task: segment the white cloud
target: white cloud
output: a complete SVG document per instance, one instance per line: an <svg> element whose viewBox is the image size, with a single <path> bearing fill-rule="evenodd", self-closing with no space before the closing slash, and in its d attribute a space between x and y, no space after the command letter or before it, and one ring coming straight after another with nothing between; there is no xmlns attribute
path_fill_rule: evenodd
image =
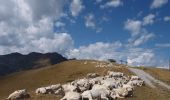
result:
<svg viewBox="0 0 170 100"><path fill-rule="evenodd" d="M69 58L86 59L92 59L101 60L114 59L118 61L119 63L119 60L127 61L129 66L164 66L165 64L165 62L161 60L159 56L157 56L153 50L140 48L132 47L131 48L124 46L127 44L122 44L122 43L118 41L113 43L105 42L98 42L91 44L90 44L86 46L82 46L78 48L75 48L71 50L70 51L67 55Z"/></svg>
<svg viewBox="0 0 170 100"><path fill-rule="evenodd" d="M130 44L132 44L134 46L138 46L145 43L154 37L155 35L151 33L145 33L147 34L142 34L138 37L137 38L133 37L128 40Z"/></svg>
<svg viewBox="0 0 170 100"><path fill-rule="evenodd" d="M84 6L82 5L82 1L80 0L72 0L72 2L70 6L70 8L72 16L74 16L74 17L79 15L79 13L83 10Z"/></svg>
<svg viewBox="0 0 170 100"><path fill-rule="evenodd" d="M95 18L93 14L89 14L88 16L85 16L85 26L88 27L93 28L93 30L96 26L95 23L95 19L93 18Z"/></svg>
<svg viewBox="0 0 170 100"><path fill-rule="evenodd" d="M164 16L164 21L170 21L170 16L166 16L165 18Z"/></svg>
<svg viewBox="0 0 170 100"><path fill-rule="evenodd" d="M152 4L151 5L151 9L158 8L159 8L168 3L168 0L153 0Z"/></svg>
<svg viewBox="0 0 170 100"><path fill-rule="evenodd" d="M143 21L138 20L128 19L125 23L125 29L131 32L132 36L139 35L143 29L143 26L150 25L148 24L153 24L154 22L155 15L154 14L150 14L146 16L143 18Z"/></svg>
<svg viewBox="0 0 170 100"><path fill-rule="evenodd" d="M146 30L145 26L152 24L156 21L154 21L155 16L154 14L150 14L146 16L146 18L145 16L141 22L141 20L137 20L129 19L125 22L124 27L126 30L130 31L131 37L128 39L129 45L134 46L138 46L143 44L150 40L154 37L156 36L152 33L148 32L148 30Z"/></svg>
<svg viewBox="0 0 170 100"><path fill-rule="evenodd" d="M165 43L163 44L155 44L156 47L170 47L170 43Z"/></svg>
<svg viewBox="0 0 170 100"><path fill-rule="evenodd" d="M132 36L138 35L140 33L142 26L142 22L141 21L128 19L125 23L125 29L131 32Z"/></svg>
<svg viewBox="0 0 170 100"><path fill-rule="evenodd" d="M56 21L60 18L63 13L63 8L65 4L65 0L13 0L6 0L4 1L0 1L0 50L0 54L4 54L13 52L28 53L33 51L42 52L58 52L62 54L63 54L73 45L73 41L70 35L66 33L55 33L53 30L54 25L54 21Z"/></svg>
<svg viewBox="0 0 170 100"><path fill-rule="evenodd" d="M155 15L154 14L150 14L146 16L143 18L143 25L153 24L154 22Z"/></svg>
<svg viewBox="0 0 170 100"><path fill-rule="evenodd" d="M145 51L142 49L138 50L137 48L137 52L134 48L133 50L133 54L132 52L128 55L127 60L128 64L132 66L135 66L133 65L138 66L153 66L154 63L155 65L155 59L156 61L155 56L155 55L153 51L149 50L145 50Z"/></svg>
<svg viewBox="0 0 170 100"><path fill-rule="evenodd" d="M124 4L123 3L121 0L111 0L107 2L105 3L107 4L101 5L100 4L100 8L103 8L101 9L105 8L114 7L118 7Z"/></svg>
<svg viewBox="0 0 170 100"><path fill-rule="evenodd" d="M66 33L55 33L53 37L51 38L47 38L43 37L38 40L34 40L30 42L32 43L29 45L33 45L32 46L37 48L36 51L41 52L53 52L57 51L58 53L63 54L63 55L67 52L73 47L73 43L74 43L70 35Z"/></svg>
<svg viewBox="0 0 170 100"><path fill-rule="evenodd" d="M112 43L96 42L96 43L88 45L89 46L80 46L80 47L76 49L76 48L70 51L70 53L68 55L69 58L73 58L84 59L94 59L101 60L105 60L109 58L115 58L115 57L117 58L115 53L113 53L123 45L119 42Z"/></svg>
<svg viewBox="0 0 170 100"><path fill-rule="evenodd" d="M61 28L59 27L64 27L65 25L66 24L60 21L57 21L55 24L55 26Z"/></svg>
<svg viewBox="0 0 170 100"><path fill-rule="evenodd" d="M89 15L85 16L85 26L88 28L94 29L97 33L102 31L102 28L97 26L96 23L95 16L92 14L87 14Z"/></svg>

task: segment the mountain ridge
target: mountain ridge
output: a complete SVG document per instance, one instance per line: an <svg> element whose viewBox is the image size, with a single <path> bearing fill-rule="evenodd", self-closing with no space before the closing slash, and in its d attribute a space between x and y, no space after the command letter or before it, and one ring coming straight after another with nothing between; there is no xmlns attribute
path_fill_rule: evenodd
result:
<svg viewBox="0 0 170 100"><path fill-rule="evenodd" d="M22 54L17 52L13 52L15 53L12 53L4 55L0 55L0 75L3 76L1 75L6 75L11 73L20 71L32 69L41 67L45 67L47 65L53 65L64 61L68 61L66 60L68 59L59 54L55 52L48 53L44 53L32 52L28 54Z"/></svg>

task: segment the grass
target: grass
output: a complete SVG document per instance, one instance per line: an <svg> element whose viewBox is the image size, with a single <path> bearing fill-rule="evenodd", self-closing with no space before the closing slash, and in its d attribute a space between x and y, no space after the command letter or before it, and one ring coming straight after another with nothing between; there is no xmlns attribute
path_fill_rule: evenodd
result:
<svg viewBox="0 0 170 100"><path fill-rule="evenodd" d="M83 60L71 60L73 61L69 61L61 63L56 65L38 69L34 70L25 71L16 73L0 78L0 100L2 100L8 96L11 93L16 90L21 89L27 89L31 95L31 100L59 100L60 97L57 97L53 95L35 95L34 91L35 93L36 88L44 86L47 86L51 84L64 83L74 80L78 78L84 77L87 73L96 72L102 75L104 74L109 70L117 71L125 73L126 75L130 75L134 74L130 72L129 71L128 69L117 64L116 65L115 63L113 67L96 67L96 64L91 62L95 62L93 61L88 60L86 65L84 62L87 62ZM165 93L159 94L159 90L153 90L146 86L142 87L140 87L135 89L134 97L123 99L126 100L170 100L169 94ZM107 63L105 62L99 62L102 63Z"/></svg>
<svg viewBox="0 0 170 100"><path fill-rule="evenodd" d="M150 74L157 79L158 79L170 85L170 71L166 69L156 68L147 68L143 69L144 71Z"/></svg>

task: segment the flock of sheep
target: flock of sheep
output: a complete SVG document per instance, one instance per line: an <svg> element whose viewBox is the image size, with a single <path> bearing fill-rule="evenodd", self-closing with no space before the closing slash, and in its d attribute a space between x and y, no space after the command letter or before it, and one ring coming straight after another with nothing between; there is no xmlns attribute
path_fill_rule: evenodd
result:
<svg viewBox="0 0 170 100"><path fill-rule="evenodd" d="M125 76L123 73L119 72L108 71L106 76L101 76L96 73L91 73L87 74L87 77L80 79L75 80L72 82L61 85L61 84L52 85L45 87L41 87L37 89L36 90L35 92L37 95L42 94L48 94L61 95L64 97L60 100L82 100L86 99L91 100L110 100L118 98L123 98L131 96L133 96L133 91L135 87L144 85L144 81L143 81L137 76ZM9 95L10 96L6 99L9 100L22 100L28 98L30 98L30 96L25 89L24 90L20 90L16 91Z"/></svg>

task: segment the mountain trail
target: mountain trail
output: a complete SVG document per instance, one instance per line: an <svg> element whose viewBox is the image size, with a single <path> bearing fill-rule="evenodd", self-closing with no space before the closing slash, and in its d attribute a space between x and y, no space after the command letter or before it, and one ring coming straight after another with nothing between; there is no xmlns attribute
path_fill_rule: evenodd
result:
<svg viewBox="0 0 170 100"><path fill-rule="evenodd" d="M167 89L170 90L170 86L161 81L156 79L149 74L142 70L134 68L128 68L130 71L134 73L138 76L143 80L144 80L146 84L153 88L156 88L155 84L159 84L158 85Z"/></svg>

